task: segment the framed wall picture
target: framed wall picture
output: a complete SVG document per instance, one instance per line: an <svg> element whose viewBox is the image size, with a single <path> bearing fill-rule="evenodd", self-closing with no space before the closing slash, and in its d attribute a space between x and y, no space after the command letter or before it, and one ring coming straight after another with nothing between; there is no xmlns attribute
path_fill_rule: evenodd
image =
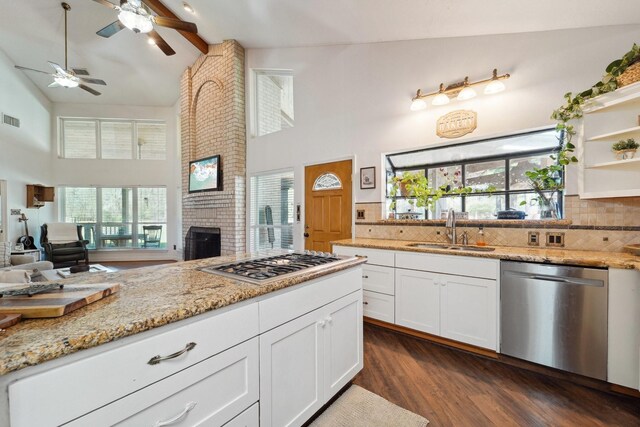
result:
<svg viewBox="0 0 640 427"><path fill-rule="evenodd" d="M375 167L369 167L365 168L360 168L360 189L376 189L375 174Z"/></svg>
<svg viewBox="0 0 640 427"><path fill-rule="evenodd" d="M221 179L222 173L220 158L220 155L218 155L209 157L189 162L189 169L188 174L189 178L188 183L189 187L188 189L189 193L209 191L218 191L222 190L222 183Z"/></svg>

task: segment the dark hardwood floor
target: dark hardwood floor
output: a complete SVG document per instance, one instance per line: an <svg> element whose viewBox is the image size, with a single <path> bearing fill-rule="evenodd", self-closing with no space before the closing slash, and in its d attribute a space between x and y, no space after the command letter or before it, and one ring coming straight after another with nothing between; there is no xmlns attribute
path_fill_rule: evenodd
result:
<svg viewBox="0 0 640 427"><path fill-rule="evenodd" d="M640 427L640 399L598 391L563 380L524 370L493 360L443 346L364 323L364 369L353 382L400 406L430 419L429 427L444 426L611 426Z"/></svg>

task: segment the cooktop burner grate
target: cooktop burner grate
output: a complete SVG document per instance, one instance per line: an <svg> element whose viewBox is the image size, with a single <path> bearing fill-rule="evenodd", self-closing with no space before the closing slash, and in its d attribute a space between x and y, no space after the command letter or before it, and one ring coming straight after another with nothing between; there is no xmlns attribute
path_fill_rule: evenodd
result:
<svg viewBox="0 0 640 427"><path fill-rule="evenodd" d="M304 253L290 253L279 255L244 260L225 264L208 266L200 269L202 271L234 278L250 282L256 284L261 284L268 283L274 280L307 272L311 270L321 270L325 265L334 264L347 261L347 257L338 256L326 253L314 252L306 252Z"/></svg>

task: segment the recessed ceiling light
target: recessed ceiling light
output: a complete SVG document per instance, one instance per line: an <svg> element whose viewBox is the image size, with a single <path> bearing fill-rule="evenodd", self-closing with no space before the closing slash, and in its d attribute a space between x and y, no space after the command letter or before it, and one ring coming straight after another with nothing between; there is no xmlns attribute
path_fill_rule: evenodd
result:
<svg viewBox="0 0 640 427"><path fill-rule="evenodd" d="M186 2L183 2L183 6L184 10L192 14L195 14L195 11L191 5Z"/></svg>
<svg viewBox="0 0 640 427"><path fill-rule="evenodd" d="M154 38L150 36L149 36L147 41L149 45L156 45L156 42Z"/></svg>

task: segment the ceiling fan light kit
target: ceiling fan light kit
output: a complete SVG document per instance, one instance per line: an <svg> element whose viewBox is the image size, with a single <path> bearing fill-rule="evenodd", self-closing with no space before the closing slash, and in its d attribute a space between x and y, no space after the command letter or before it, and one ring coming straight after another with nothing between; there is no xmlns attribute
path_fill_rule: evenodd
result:
<svg viewBox="0 0 640 427"><path fill-rule="evenodd" d="M180 20L171 12L168 9L162 10L153 9L154 5L158 6L157 2L150 2L150 0L120 0L119 6L106 0L93 0L118 12L117 20L97 31L97 34L105 38L109 38L123 29L126 28L136 33L145 33L149 35L148 43L157 45L168 57L176 53L163 38L155 31L154 26L158 26L175 29L181 32L191 33L193 35L197 34L197 28L196 24ZM159 12L162 12L170 16L161 16ZM152 9L159 14L153 16Z"/></svg>
<svg viewBox="0 0 640 427"><path fill-rule="evenodd" d="M57 87L72 88L78 87L98 97L101 93L85 85L88 84L94 84L107 85L103 80L86 77L78 77L74 71L68 67L68 36L67 13L71 10L71 6L65 1L60 4L64 11L64 68L52 61L48 61L49 65L55 70L55 73L50 73L43 71L15 65L15 68L27 71L32 71L53 76L53 82L47 86L53 88ZM84 75L90 74L82 69Z"/></svg>

